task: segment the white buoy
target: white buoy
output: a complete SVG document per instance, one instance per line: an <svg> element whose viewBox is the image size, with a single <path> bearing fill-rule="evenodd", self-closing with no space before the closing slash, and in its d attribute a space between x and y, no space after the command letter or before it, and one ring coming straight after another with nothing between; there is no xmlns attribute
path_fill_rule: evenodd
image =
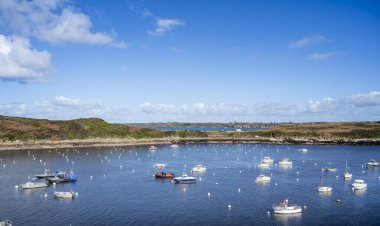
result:
<svg viewBox="0 0 380 226"><path fill-rule="evenodd" d="M214 184L218 185L220 183L217 182Z"/></svg>
<svg viewBox="0 0 380 226"><path fill-rule="evenodd" d="M186 188L183 188L183 191L186 192Z"/></svg>
<svg viewBox="0 0 380 226"><path fill-rule="evenodd" d="M279 184L275 183L275 187L276 186Z"/></svg>
<svg viewBox="0 0 380 226"><path fill-rule="evenodd" d="M124 166L120 166L120 169L124 168L122 167Z"/></svg>
<svg viewBox="0 0 380 226"><path fill-rule="evenodd" d="M44 197L47 197L49 195L46 193L45 192Z"/></svg>
<svg viewBox="0 0 380 226"><path fill-rule="evenodd" d="M267 214L270 215L270 211L267 211Z"/></svg>
<svg viewBox="0 0 380 226"><path fill-rule="evenodd" d="M91 181L93 178L93 176L90 176Z"/></svg>
<svg viewBox="0 0 380 226"><path fill-rule="evenodd" d="M202 178L199 178L199 181L202 181Z"/></svg>
<svg viewBox="0 0 380 226"><path fill-rule="evenodd" d="M307 209L307 207L308 206L304 205L304 209Z"/></svg>
<svg viewBox="0 0 380 226"><path fill-rule="evenodd" d="M208 197L212 196L211 195L210 191L209 193L208 191Z"/></svg>
<svg viewBox="0 0 380 226"><path fill-rule="evenodd" d="M15 189L18 189L20 187L17 185L15 185Z"/></svg>
<svg viewBox="0 0 380 226"><path fill-rule="evenodd" d="M240 194L241 189L239 188L237 190Z"/></svg>
<svg viewBox="0 0 380 226"><path fill-rule="evenodd" d="M228 208L229 209L233 208L232 207L229 203Z"/></svg>
<svg viewBox="0 0 380 226"><path fill-rule="evenodd" d="M295 179L298 181L299 181L299 178Z"/></svg>
<svg viewBox="0 0 380 226"><path fill-rule="evenodd" d="M240 169L239 173L241 174L242 172Z"/></svg>
<svg viewBox="0 0 380 226"><path fill-rule="evenodd" d="M338 175L337 174L336 179L338 179Z"/></svg>

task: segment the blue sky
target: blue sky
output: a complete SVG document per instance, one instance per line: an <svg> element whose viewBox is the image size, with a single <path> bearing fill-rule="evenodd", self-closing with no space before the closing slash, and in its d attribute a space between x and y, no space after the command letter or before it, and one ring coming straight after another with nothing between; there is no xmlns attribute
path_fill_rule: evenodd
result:
<svg viewBox="0 0 380 226"><path fill-rule="evenodd" d="M33 1L5 0L0 2L0 115L7 115L54 119L70 119L82 117L99 117L111 122L150 122L183 121L197 122L260 121L266 122L353 121L380 120L380 6L378 1L172 1L95 1Z"/></svg>

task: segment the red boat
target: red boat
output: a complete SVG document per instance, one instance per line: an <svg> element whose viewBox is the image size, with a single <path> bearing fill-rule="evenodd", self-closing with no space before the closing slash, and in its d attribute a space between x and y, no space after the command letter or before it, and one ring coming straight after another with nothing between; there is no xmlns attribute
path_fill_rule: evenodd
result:
<svg viewBox="0 0 380 226"><path fill-rule="evenodd" d="M154 176L156 178L173 178L176 176L172 173L169 173L162 172L158 173L155 173Z"/></svg>

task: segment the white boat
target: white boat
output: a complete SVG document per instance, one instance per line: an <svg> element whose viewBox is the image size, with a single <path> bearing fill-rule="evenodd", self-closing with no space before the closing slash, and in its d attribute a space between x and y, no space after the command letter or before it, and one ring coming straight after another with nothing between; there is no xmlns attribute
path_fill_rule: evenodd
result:
<svg viewBox="0 0 380 226"><path fill-rule="evenodd" d="M348 172L347 158L346 157L346 161L345 170L344 179L351 179L352 178L352 174Z"/></svg>
<svg viewBox="0 0 380 226"><path fill-rule="evenodd" d="M24 184L21 184L21 187L24 189L32 189L37 188L48 187L48 184L45 182L28 182Z"/></svg>
<svg viewBox="0 0 380 226"><path fill-rule="evenodd" d="M269 176L261 175L257 177L256 176L255 182L258 183L262 183L269 182L271 179Z"/></svg>
<svg viewBox="0 0 380 226"><path fill-rule="evenodd" d="M173 144L172 143L171 148L177 148L180 147L176 144Z"/></svg>
<svg viewBox="0 0 380 226"><path fill-rule="evenodd" d="M12 221L8 220L3 220L5 221L0 221L0 226L12 226Z"/></svg>
<svg viewBox="0 0 380 226"><path fill-rule="evenodd" d="M290 205L289 206L287 198L286 200L285 198L284 202L281 203L277 205L273 205L274 213L277 214L288 214L301 213L302 211L302 210L301 206L294 204Z"/></svg>
<svg viewBox="0 0 380 226"><path fill-rule="evenodd" d="M321 180L319 188L318 186L318 191L321 192L331 192L332 190L331 186L323 186L323 171L324 173L323 169L321 175Z"/></svg>
<svg viewBox="0 0 380 226"><path fill-rule="evenodd" d="M363 189L367 187L367 183L365 183L365 181L361 179L356 179L352 185L354 190L358 190Z"/></svg>
<svg viewBox="0 0 380 226"><path fill-rule="evenodd" d="M279 165L282 166L288 166L292 165L292 161L289 160L289 158L284 158L283 160L279 161Z"/></svg>
<svg viewBox="0 0 380 226"><path fill-rule="evenodd" d="M308 152L308 149L304 148L298 150L301 152L306 153Z"/></svg>
<svg viewBox="0 0 380 226"><path fill-rule="evenodd" d="M261 163L257 165L259 168L269 168L270 166L270 164L268 163Z"/></svg>
<svg viewBox="0 0 380 226"><path fill-rule="evenodd" d="M262 163L269 163L267 164L273 163L273 159L272 159L268 156L267 156L263 158Z"/></svg>
<svg viewBox="0 0 380 226"><path fill-rule="evenodd" d="M149 151L157 151L158 150L157 147L153 146L150 146L149 149Z"/></svg>
<svg viewBox="0 0 380 226"><path fill-rule="evenodd" d="M155 163L153 166L153 167L158 168L165 168L166 166L166 164L162 163Z"/></svg>
<svg viewBox="0 0 380 226"><path fill-rule="evenodd" d="M326 167L325 166L324 171L329 172L335 172L338 170L336 168Z"/></svg>
<svg viewBox="0 0 380 226"><path fill-rule="evenodd" d="M379 162L375 161L377 160L371 159L373 160L369 160L371 161L367 163L367 166L370 167L375 167L379 166Z"/></svg>
<svg viewBox="0 0 380 226"><path fill-rule="evenodd" d="M192 168L192 172L202 172L206 171L206 167L202 165L196 165L196 166Z"/></svg>
<svg viewBox="0 0 380 226"><path fill-rule="evenodd" d="M174 180L175 183L196 183L196 178L194 177L189 176L185 173L184 173L179 177L175 177Z"/></svg>
<svg viewBox="0 0 380 226"><path fill-rule="evenodd" d="M76 193L72 191L68 192L55 192L53 193L54 197L59 198L67 198L71 199L75 197L76 195Z"/></svg>

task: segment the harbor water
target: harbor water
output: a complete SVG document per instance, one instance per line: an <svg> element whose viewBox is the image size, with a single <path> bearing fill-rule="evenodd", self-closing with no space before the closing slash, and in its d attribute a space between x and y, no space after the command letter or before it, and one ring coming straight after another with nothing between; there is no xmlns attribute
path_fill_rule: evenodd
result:
<svg viewBox="0 0 380 226"><path fill-rule="evenodd" d="M156 151L149 151L149 146L99 148L5 151L0 152L0 221L7 219L12 221L14 225L380 225L380 173L378 168L367 168L366 163L373 159L380 161L380 146L271 145L249 144L190 144L173 147L169 145L158 145ZM78 182L52 185L45 188L22 190L20 184L32 180L35 174L42 174L46 168L53 172L61 170L73 170L78 177ZM178 177L184 172L197 178L196 184L174 184L171 179L156 179L151 175L160 171L172 172ZM283 215L273 213L272 205L283 202L287 198L290 204L302 205L302 213ZM332 193L318 193L318 187L321 183L322 167L336 168L337 172L324 172L322 184L333 188ZM73 199L58 199L53 197L54 191L73 191L79 194ZM352 191L352 184L355 179L364 179L368 184L368 188L360 191ZM274 159L274 163L268 168L262 169L256 166L265 155ZM262 174L272 177L269 183L255 184L255 178ZM277 162L286 157L293 162L292 167L280 167ZM208 169L201 173L191 173L191 169L200 163ZM343 180L347 157L348 169L353 175L352 180ZM167 164L165 168L153 168L156 163Z"/></svg>

